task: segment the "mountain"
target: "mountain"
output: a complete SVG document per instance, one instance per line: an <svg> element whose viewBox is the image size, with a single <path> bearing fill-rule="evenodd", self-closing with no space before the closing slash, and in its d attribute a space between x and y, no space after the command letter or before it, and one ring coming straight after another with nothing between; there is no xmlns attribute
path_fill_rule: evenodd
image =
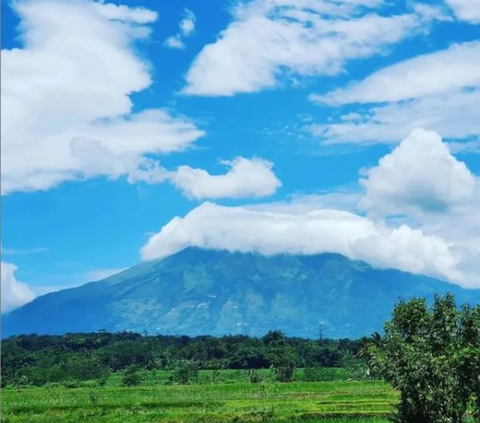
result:
<svg viewBox="0 0 480 423"><path fill-rule="evenodd" d="M480 299L480 290L464 290L457 286L426 277L393 270L375 269L365 263L351 260L337 254L326 254L307 256L280 255L267 257L261 255L189 248L163 260L143 263L104 280L42 296L3 317L3 337L20 333L61 334L68 332L113 331L125 330L150 333L200 335L246 334L261 337L270 329L281 329L288 335L316 337L321 323L325 335L334 338L349 337L354 338L381 330L384 321L389 318L394 304L401 297L423 296L431 299L434 293L454 293L459 303L477 303Z"/></svg>

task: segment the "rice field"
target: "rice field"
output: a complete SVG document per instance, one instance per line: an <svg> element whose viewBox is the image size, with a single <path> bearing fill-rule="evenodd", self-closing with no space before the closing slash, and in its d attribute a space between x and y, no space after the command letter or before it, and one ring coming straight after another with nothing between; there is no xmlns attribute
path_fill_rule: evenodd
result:
<svg viewBox="0 0 480 423"><path fill-rule="evenodd" d="M146 384L134 387L119 387L112 379L105 387L86 386L78 388L52 387L18 389L5 389L2 394L2 423L74 423L78 422L103 423L121 422L130 423L157 422L161 423L202 422L222 423L263 422L282 422L319 421L331 423L353 422L374 423L384 423L396 399L396 393L382 382L350 382L346 381L324 382L261 383L252 384L241 381L235 383L178 385Z"/></svg>

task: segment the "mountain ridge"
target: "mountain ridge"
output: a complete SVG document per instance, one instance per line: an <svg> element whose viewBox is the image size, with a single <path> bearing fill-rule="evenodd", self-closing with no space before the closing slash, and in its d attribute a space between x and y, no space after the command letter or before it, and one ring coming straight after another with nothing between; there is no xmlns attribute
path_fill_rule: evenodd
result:
<svg viewBox="0 0 480 423"><path fill-rule="evenodd" d="M434 293L444 294L449 291L457 296L459 303L477 303L480 299L480 290L467 290L445 282L392 269L375 269L368 264L331 253L307 256L289 255L264 256L259 254L210 250L191 247L164 259L145 262L103 280L44 295L2 317L2 337L20 333L61 334L68 332L86 332L104 329L111 331L126 330L155 333L186 335L212 335L241 334L260 336L273 329L279 329L290 335L316 337L321 324L326 336L335 338L363 336L381 330L383 322L388 318L395 302L401 297L423 296L431 299Z"/></svg>

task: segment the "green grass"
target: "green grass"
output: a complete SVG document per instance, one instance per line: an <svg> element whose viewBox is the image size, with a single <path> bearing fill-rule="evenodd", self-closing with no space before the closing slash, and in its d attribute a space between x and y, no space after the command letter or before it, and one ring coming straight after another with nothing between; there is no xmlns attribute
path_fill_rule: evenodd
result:
<svg viewBox="0 0 480 423"><path fill-rule="evenodd" d="M224 384L245 383L249 382L248 373L243 370L219 370L218 383ZM343 368L322 368L318 370L320 378L318 381L347 381L351 375L347 369ZM163 385L167 383L172 372L162 370L158 370L153 372L143 372L142 377L142 385L151 386ZM212 384L213 374L211 370L200 370L198 373L198 379L195 384ZM113 373L107 381L107 386L119 386L122 377L122 373ZM271 379L273 375L271 369L259 369L257 372L265 379ZM294 381L297 382L303 381L304 373L304 369L296 369L294 376Z"/></svg>
<svg viewBox="0 0 480 423"><path fill-rule="evenodd" d="M156 374L157 384L127 388L116 386L116 376L103 388L86 387L71 389L60 387L24 389L20 391L9 389L4 390L2 397L2 423L73 423L78 422L105 423L120 422L131 423L157 422L161 423L202 422L222 423L237 422L284 422L317 421L336 423L351 422L384 423L397 396L386 384L379 382L347 382L343 381L307 383L308 382L249 384L237 379L236 383L180 386L158 384L162 375Z"/></svg>

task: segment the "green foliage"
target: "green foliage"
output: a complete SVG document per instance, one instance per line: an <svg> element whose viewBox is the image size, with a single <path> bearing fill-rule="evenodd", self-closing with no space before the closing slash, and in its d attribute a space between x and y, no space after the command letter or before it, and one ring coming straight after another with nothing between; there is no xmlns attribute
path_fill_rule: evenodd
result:
<svg viewBox="0 0 480 423"><path fill-rule="evenodd" d="M133 365L130 366L125 369L122 379L122 385L128 387L136 386L140 384L142 379L137 366Z"/></svg>
<svg viewBox="0 0 480 423"><path fill-rule="evenodd" d="M287 340L281 331L268 332L264 338L264 342L267 348L267 356L276 375L276 380L280 382L292 382L295 369L296 356L295 358L295 351L293 347L287 343Z"/></svg>
<svg viewBox="0 0 480 423"><path fill-rule="evenodd" d="M258 373L257 369L248 369L247 372L249 382L253 384L257 384L261 382L262 382L263 378L259 372Z"/></svg>
<svg viewBox="0 0 480 423"><path fill-rule="evenodd" d="M198 382L198 376L199 364L197 361L189 360L179 360L174 367L172 378L173 382L185 385L191 382Z"/></svg>
<svg viewBox="0 0 480 423"><path fill-rule="evenodd" d="M348 371L347 369L343 368L334 368L312 367L306 367L301 374L301 380L307 382L330 382L342 380L350 380L355 379L355 376ZM364 379L363 376L355 380L360 380Z"/></svg>
<svg viewBox="0 0 480 423"><path fill-rule="evenodd" d="M398 423L458 423L466 421L471 411L478 413L479 408L478 395L480 368L480 306L473 308L466 306L459 312L452 294L442 297L436 296L433 306L429 307L424 299L413 299L407 302L401 301L397 304L393 312L392 320L385 325L385 334L383 338L375 337L366 348L365 352L373 369L400 392L400 399L394 419Z"/></svg>
<svg viewBox="0 0 480 423"><path fill-rule="evenodd" d="M2 387L13 385L21 387L30 386L41 386L47 383L57 383L75 387L82 381L95 380L97 386L105 385L111 373L123 372L130 366L137 366L146 370L174 370L172 382L182 384L196 382L196 370L205 369L212 370L211 377L216 379L219 375L213 371L223 369L236 369L240 370L273 368L278 381L292 381L295 368L312 367L333 367L342 365L349 358L356 356L360 348L360 342L344 340L331 340L325 339L320 342L306 339L285 337L282 332L271 332L261 339L239 335L217 338L206 336L192 338L184 336L143 336L138 334L123 332L112 334L103 331L98 333L51 336L24 335L7 339L2 342Z"/></svg>
<svg viewBox="0 0 480 423"><path fill-rule="evenodd" d="M99 399L98 391L94 390L93 390L89 392L89 397L91 404L95 406L98 405Z"/></svg>

